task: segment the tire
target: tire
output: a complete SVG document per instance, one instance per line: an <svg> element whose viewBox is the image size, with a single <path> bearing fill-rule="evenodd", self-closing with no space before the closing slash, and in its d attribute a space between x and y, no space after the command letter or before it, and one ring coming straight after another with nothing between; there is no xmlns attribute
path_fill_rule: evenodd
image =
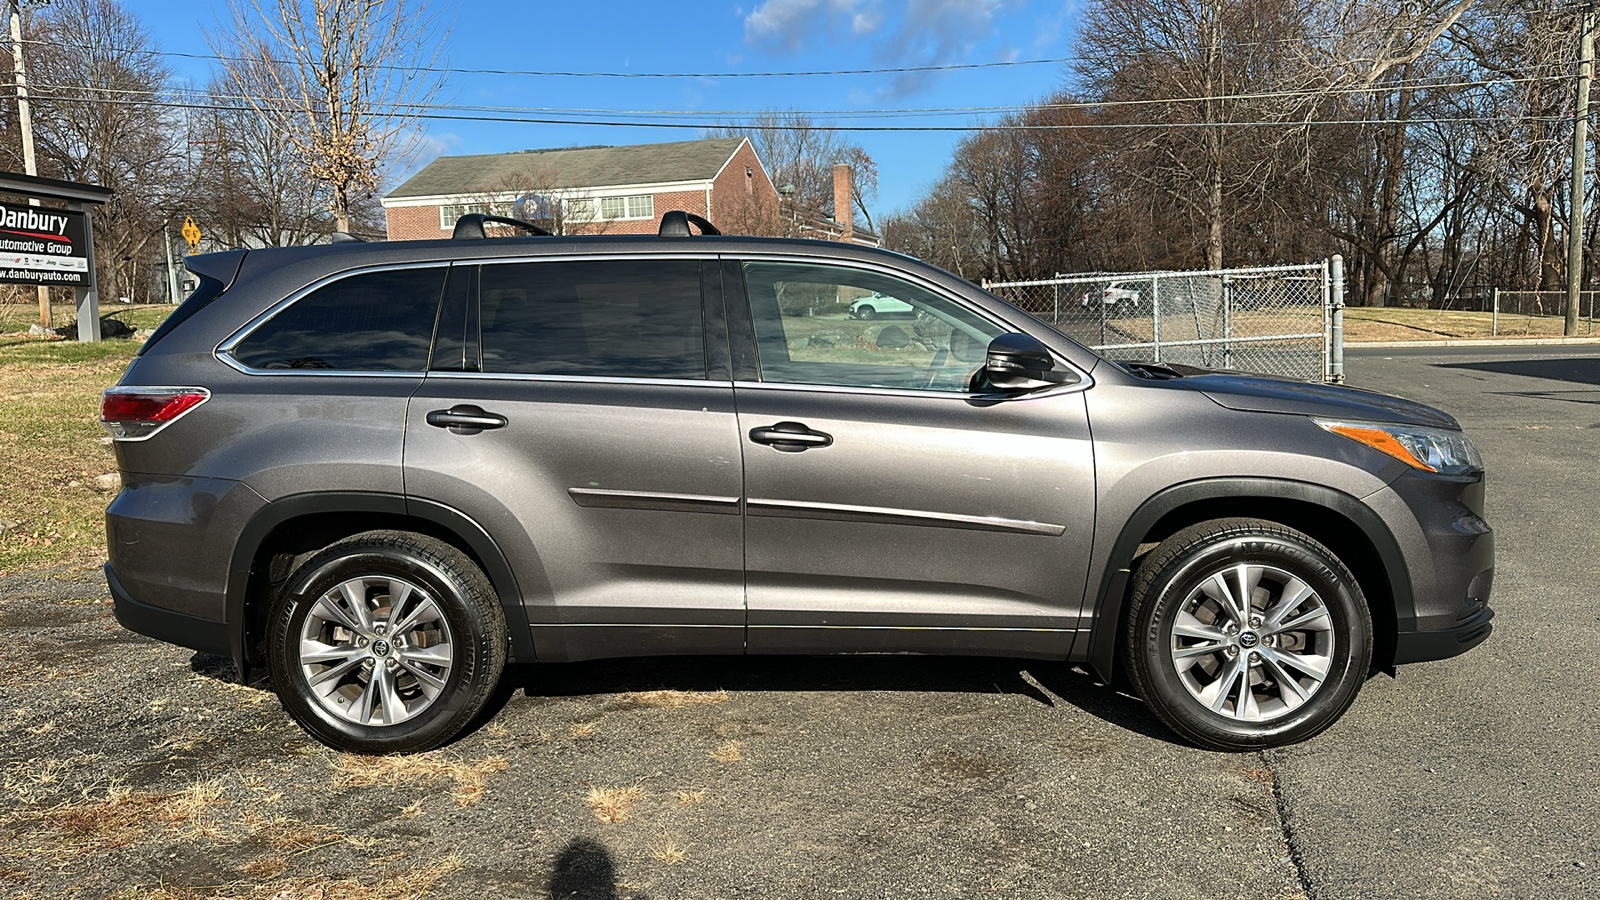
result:
<svg viewBox="0 0 1600 900"><path fill-rule="evenodd" d="M875 318L877 313L874 307L866 305L858 308L856 314L856 319L864 321L869 321Z"/></svg>
<svg viewBox="0 0 1600 900"><path fill-rule="evenodd" d="M459 550L433 538L399 531L371 531L340 540L309 558L293 573L276 599L270 615L269 664L272 680L285 709L309 735L337 750L371 755L422 751L442 745L460 733L483 708L498 683L507 658L507 627L497 599L484 574Z"/></svg>
<svg viewBox="0 0 1600 900"><path fill-rule="evenodd" d="M1323 545L1294 529L1262 520L1235 518L1203 522L1174 534L1144 558L1134 576L1124 657L1136 692L1168 727L1202 748L1242 752L1307 740L1331 726L1353 702L1369 670L1373 642L1370 612L1358 582L1341 561ZM1244 592L1248 587L1249 613L1233 605Z"/></svg>

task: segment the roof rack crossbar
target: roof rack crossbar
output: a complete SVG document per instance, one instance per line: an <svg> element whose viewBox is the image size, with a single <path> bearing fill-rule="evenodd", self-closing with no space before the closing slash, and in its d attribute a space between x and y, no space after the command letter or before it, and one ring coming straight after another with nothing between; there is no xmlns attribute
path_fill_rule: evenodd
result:
<svg viewBox="0 0 1600 900"><path fill-rule="evenodd" d="M485 239L487 235L484 227L486 223L492 223L508 225L526 230L537 236L553 236L552 233L533 223L514 218L478 213L470 213L460 216L456 221L451 239L470 239L474 240Z"/></svg>
<svg viewBox="0 0 1600 900"><path fill-rule="evenodd" d="M692 224L699 228L701 235L709 236L722 234L707 218L680 210L670 210L662 216L658 232L659 237L689 237L694 234L688 227Z"/></svg>

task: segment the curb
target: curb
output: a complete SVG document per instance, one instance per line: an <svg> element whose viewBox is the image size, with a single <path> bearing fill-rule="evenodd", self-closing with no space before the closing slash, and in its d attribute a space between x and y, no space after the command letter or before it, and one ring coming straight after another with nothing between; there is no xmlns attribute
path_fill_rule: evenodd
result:
<svg viewBox="0 0 1600 900"><path fill-rule="evenodd" d="M1600 336L1588 337L1518 338L1470 339L1450 339L1431 341L1378 341L1366 342L1346 341L1345 349L1404 349L1440 347L1506 347L1529 346L1584 345L1600 345Z"/></svg>

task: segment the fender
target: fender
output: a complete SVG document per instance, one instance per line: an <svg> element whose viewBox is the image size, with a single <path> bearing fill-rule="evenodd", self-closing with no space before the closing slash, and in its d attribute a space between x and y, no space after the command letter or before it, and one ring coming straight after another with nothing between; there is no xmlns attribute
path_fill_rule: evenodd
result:
<svg viewBox="0 0 1600 900"><path fill-rule="evenodd" d="M1165 516L1191 503L1225 499L1264 498L1296 501L1330 509L1354 523L1378 553L1393 601L1398 622L1414 618L1414 599L1407 565L1395 538L1379 515L1353 496L1320 485L1280 479L1249 477L1224 477L1188 482L1166 488L1146 500L1124 525L1112 547L1094 604L1087 660L1103 682L1110 684L1116 663L1118 636L1134 555L1144 536Z"/></svg>
<svg viewBox="0 0 1600 900"><path fill-rule="evenodd" d="M532 638L515 575L497 544L480 525L458 510L435 502L393 494L361 492L322 492L291 495L275 500L257 512L242 531L231 559L225 601L224 623L227 628L232 657L242 682L249 683L250 672L245 643L247 625L245 610L250 571L258 549L275 527L298 516L328 513L374 513L422 519L445 528L468 545L483 564L486 574L497 594L505 616L510 639L510 661L531 662L536 658Z"/></svg>

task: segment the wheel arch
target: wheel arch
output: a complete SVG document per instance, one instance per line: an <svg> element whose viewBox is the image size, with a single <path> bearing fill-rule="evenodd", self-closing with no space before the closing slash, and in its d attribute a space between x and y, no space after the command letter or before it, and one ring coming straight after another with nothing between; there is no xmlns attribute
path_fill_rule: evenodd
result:
<svg viewBox="0 0 1600 900"><path fill-rule="evenodd" d="M258 511L243 530L232 554L225 600L225 617L233 659L242 680L249 682L252 670L264 663L262 647L272 586L288 578L295 561L344 537L375 529L410 531L440 539L465 553L488 577L504 612L510 638L509 661L530 662L536 657L516 575L496 543L480 525L459 511L439 503L391 494L359 492L317 492L280 497Z"/></svg>
<svg viewBox="0 0 1600 900"><path fill-rule="evenodd" d="M1094 602L1087 661L1102 680L1111 684L1118 664L1117 653L1126 626L1123 615L1132 581L1131 574L1142 546L1157 543L1187 526L1212 519L1237 516L1265 519L1299 530L1328 547L1354 574L1365 596L1374 622L1373 665L1386 669L1392 667L1399 619L1413 614L1414 604L1409 572L1397 541L1379 515L1355 497L1321 485L1269 478L1217 478L1184 483L1165 489L1146 500L1125 523L1113 545Z"/></svg>

